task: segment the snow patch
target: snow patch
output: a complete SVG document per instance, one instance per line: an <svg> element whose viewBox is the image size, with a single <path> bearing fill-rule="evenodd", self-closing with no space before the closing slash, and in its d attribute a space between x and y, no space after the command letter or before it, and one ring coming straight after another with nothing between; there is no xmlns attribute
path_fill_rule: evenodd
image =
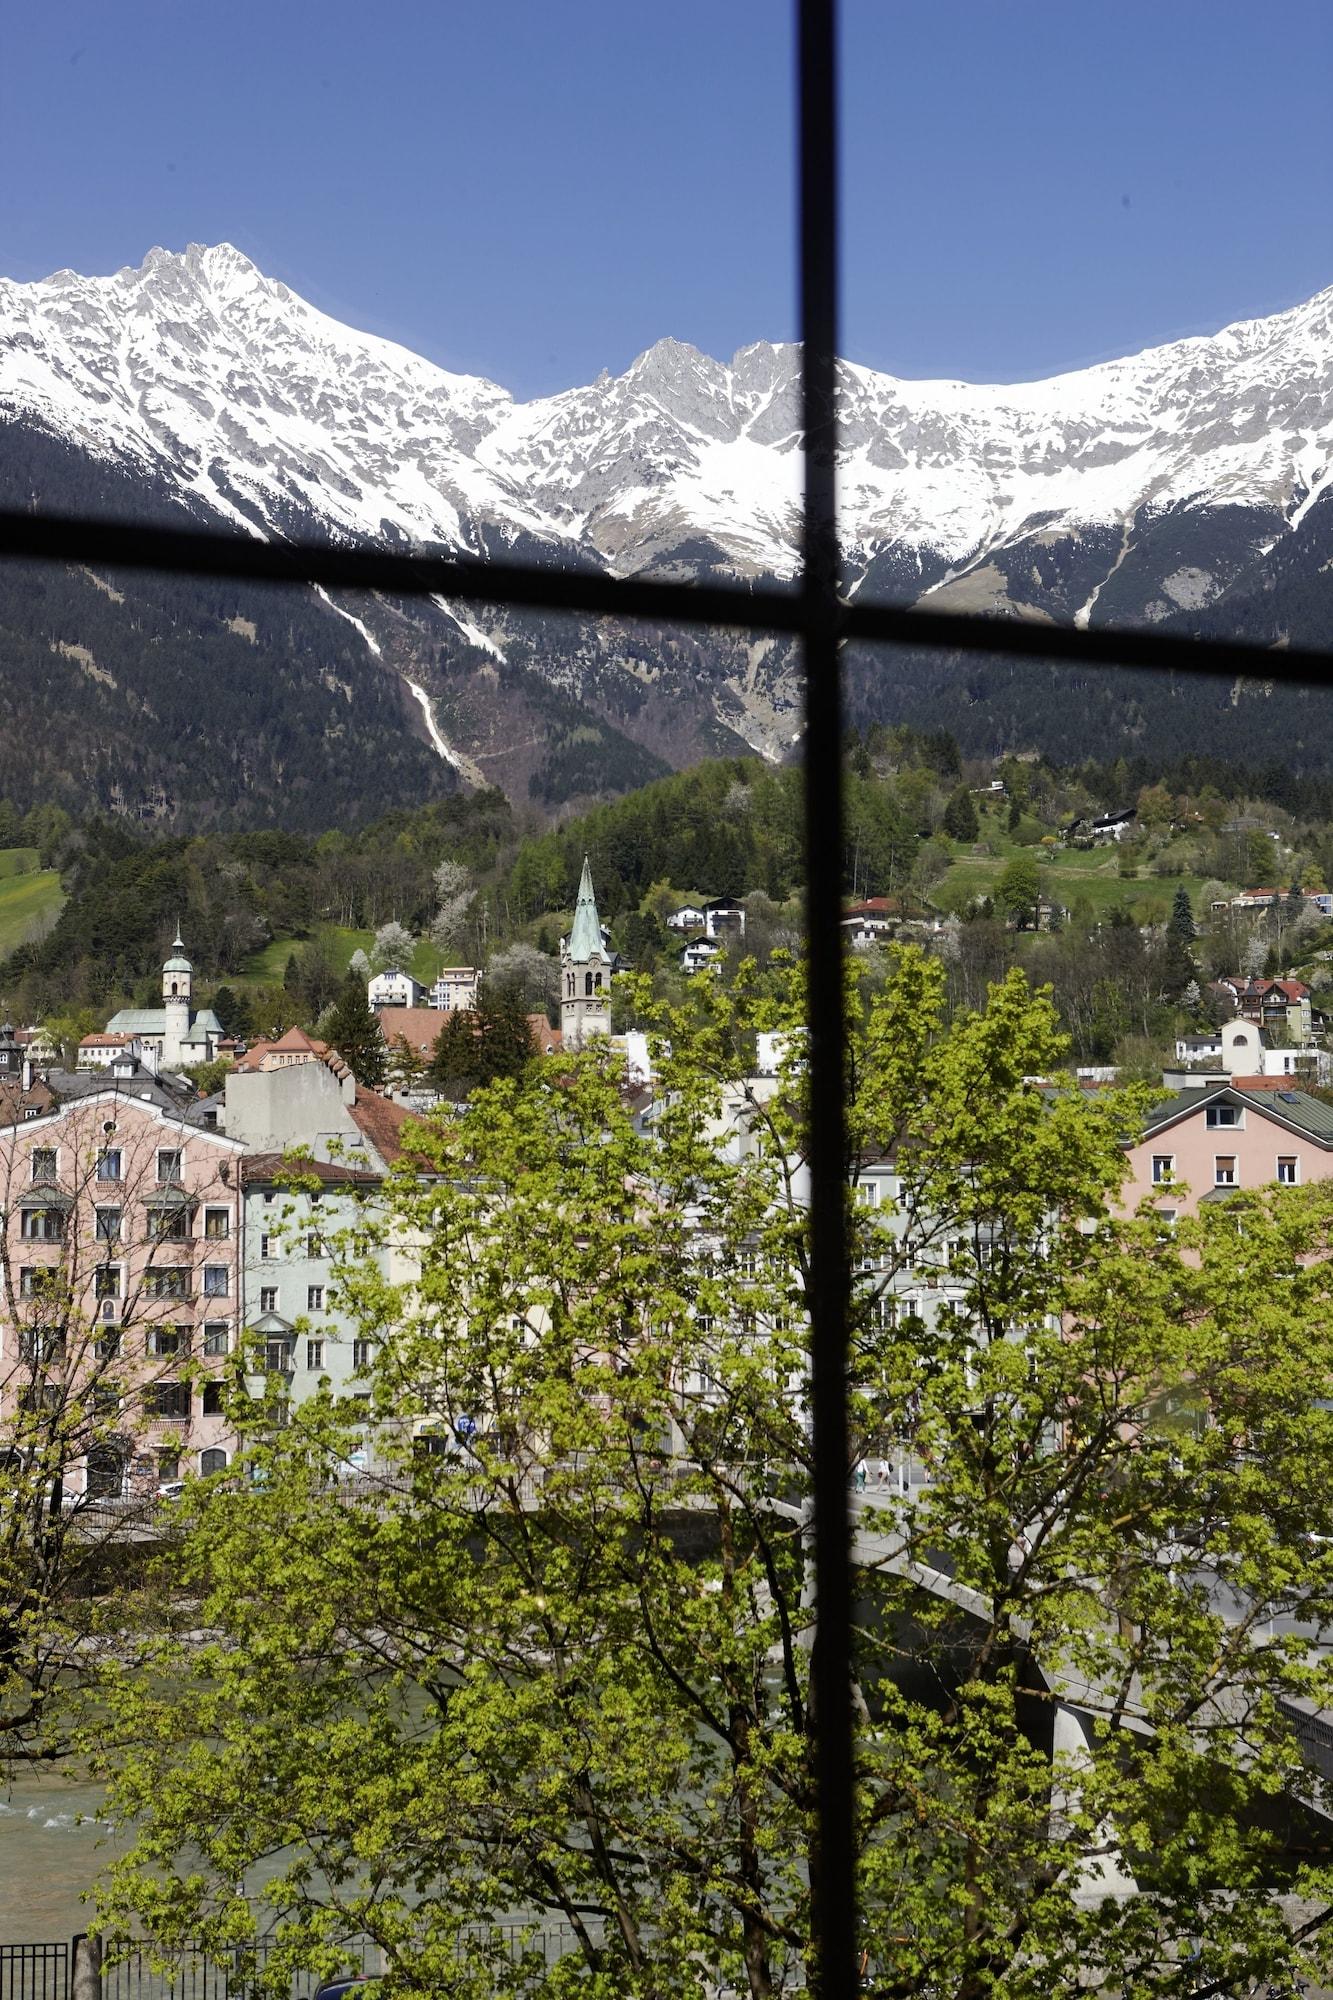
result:
<svg viewBox="0 0 1333 2000"><path fill-rule="evenodd" d="M504 663L506 656L499 643L477 625L460 614L441 596L433 595L431 601L453 622L472 645L491 654L497 661Z"/></svg>
<svg viewBox="0 0 1333 2000"><path fill-rule="evenodd" d="M431 743L438 755L447 762L467 781L476 785L483 785L486 781L477 766L450 746L438 728L428 694L422 686L405 678L405 684L422 709Z"/></svg>
<svg viewBox="0 0 1333 2000"><path fill-rule="evenodd" d="M362 621L334 602L324 586L317 584L313 586L316 593L335 613L344 619L356 629L372 654L378 660L383 658L380 644Z"/></svg>

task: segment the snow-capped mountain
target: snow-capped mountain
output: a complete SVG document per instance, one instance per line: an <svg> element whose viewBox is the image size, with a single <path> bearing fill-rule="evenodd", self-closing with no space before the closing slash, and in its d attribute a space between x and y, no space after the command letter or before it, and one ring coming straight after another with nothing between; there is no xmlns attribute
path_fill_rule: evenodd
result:
<svg viewBox="0 0 1333 2000"><path fill-rule="evenodd" d="M107 278L62 271L39 284L0 282L0 470L6 500L68 507L93 490L120 513L136 510L136 496L193 518L275 536L314 534L640 569L790 576L799 526L800 432L794 347L744 347L728 364L669 338L644 353L622 375L520 404L490 381L450 373L387 341L341 325L268 277L230 245L158 251ZM1333 290L1278 316L1037 383L997 386L901 380L847 363L841 369L840 511L849 589L1079 622L1171 618L1275 641L1322 626L1327 509L1320 508L1333 462ZM515 742L496 743L501 682L514 699L500 737L513 736L539 685L592 710L603 728L671 763L710 748L748 744L778 756L790 745L798 722L791 649L764 640L662 640L647 648L605 628L445 608L325 603L320 615L363 646L362 671L402 680L405 725L469 776L498 775L549 796L599 787L584 770L555 781ZM853 677L865 712L895 712L887 675L883 700L868 665ZM986 720L991 739L1007 727L995 709Z"/></svg>

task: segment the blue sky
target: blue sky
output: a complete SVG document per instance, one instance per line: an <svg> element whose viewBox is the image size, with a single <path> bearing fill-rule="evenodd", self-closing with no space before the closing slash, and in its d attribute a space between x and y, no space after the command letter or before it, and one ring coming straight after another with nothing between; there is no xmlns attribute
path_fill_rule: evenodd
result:
<svg viewBox="0 0 1333 2000"><path fill-rule="evenodd" d="M229 239L326 310L530 396L591 379L669 332L724 357L753 338L790 338L795 326L792 29L785 0L360 0L65 0L8 8L0 34L0 273L22 278L138 263L149 246ZM999 380L1038 375L1290 305L1333 281L1333 175L1324 124L1333 53L1333 5L1315 0L844 0L846 230L844 352L895 373Z"/></svg>

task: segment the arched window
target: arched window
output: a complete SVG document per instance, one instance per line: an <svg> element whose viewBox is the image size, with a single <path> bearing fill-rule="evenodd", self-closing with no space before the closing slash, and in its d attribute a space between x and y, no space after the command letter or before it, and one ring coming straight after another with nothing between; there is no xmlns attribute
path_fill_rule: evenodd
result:
<svg viewBox="0 0 1333 2000"><path fill-rule="evenodd" d="M202 1452L200 1460L201 1474L205 1476L219 1472L225 1469L228 1461L226 1452L223 1448L213 1447Z"/></svg>
<svg viewBox="0 0 1333 2000"><path fill-rule="evenodd" d="M595 989L599 992L601 991L603 982L602 975L599 971L595 976Z"/></svg>
<svg viewBox="0 0 1333 2000"><path fill-rule="evenodd" d="M590 972L585 975L585 997L590 996L593 991L593 976Z"/></svg>
<svg viewBox="0 0 1333 2000"><path fill-rule="evenodd" d="M173 997L177 996L178 990L177 983L173 980L171 987L171 994Z"/></svg>

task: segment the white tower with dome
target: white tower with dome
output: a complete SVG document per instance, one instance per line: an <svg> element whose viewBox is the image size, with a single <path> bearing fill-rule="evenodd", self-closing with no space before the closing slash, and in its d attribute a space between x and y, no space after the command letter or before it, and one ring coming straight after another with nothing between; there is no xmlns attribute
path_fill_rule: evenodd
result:
<svg viewBox="0 0 1333 2000"><path fill-rule="evenodd" d="M172 953L163 966L162 987L164 1017L161 1065L169 1070L178 1067L183 1059L185 1042L190 1039L191 1022L192 965L184 955L184 946L178 925Z"/></svg>

